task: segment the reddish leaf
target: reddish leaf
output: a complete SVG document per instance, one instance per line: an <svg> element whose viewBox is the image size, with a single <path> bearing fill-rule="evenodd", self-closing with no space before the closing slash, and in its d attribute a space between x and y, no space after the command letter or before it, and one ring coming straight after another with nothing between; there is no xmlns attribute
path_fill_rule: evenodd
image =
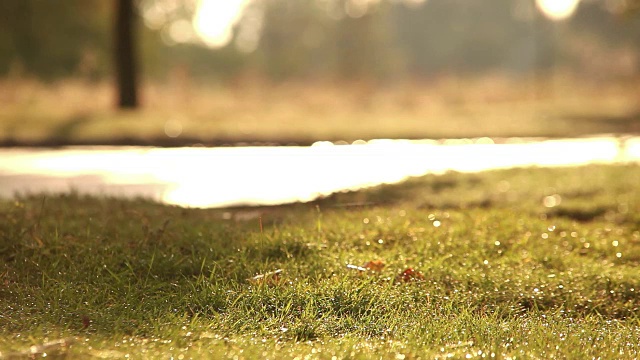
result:
<svg viewBox="0 0 640 360"><path fill-rule="evenodd" d="M383 267L384 269L385 263L381 260L376 260L374 261L370 261L366 263L363 267L371 271L378 272L382 271Z"/></svg>
<svg viewBox="0 0 640 360"><path fill-rule="evenodd" d="M421 281L425 279L424 275L419 271L415 270L412 268L407 268L402 272L398 275L396 277L396 281L399 282L410 282Z"/></svg>

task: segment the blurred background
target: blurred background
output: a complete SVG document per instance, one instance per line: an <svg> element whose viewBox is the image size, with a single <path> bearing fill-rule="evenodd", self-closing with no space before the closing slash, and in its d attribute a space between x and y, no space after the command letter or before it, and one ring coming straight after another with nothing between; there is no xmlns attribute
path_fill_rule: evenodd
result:
<svg viewBox="0 0 640 360"><path fill-rule="evenodd" d="M124 0L0 0L0 143L5 145L138 144L174 145L281 144L308 144L320 140L351 142L375 138L438 138L531 136L562 137L599 133L640 134L640 2L630 0Z"/></svg>

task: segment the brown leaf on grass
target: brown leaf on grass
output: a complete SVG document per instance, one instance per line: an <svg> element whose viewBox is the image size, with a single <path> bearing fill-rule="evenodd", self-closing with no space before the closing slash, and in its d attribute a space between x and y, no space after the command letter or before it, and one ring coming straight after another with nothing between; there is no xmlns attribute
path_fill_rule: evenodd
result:
<svg viewBox="0 0 640 360"><path fill-rule="evenodd" d="M363 267L371 271L378 272L382 271L383 267L384 269L385 263L381 260L376 260L374 261L370 261L363 265Z"/></svg>
<svg viewBox="0 0 640 360"><path fill-rule="evenodd" d="M255 284L261 284L274 285L278 284L282 280L281 275L283 271L282 268L274 271L262 274L260 274L248 279L249 282Z"/></svg>
<svg viewBox="0 0 640 360"><path fill-rule="evenodd" d="M406 282L404 283L411 282L421 281L425 280L425 278L423 274L419 271L415 270L412 268L408 268L396 276L396 282Z"/></svg>
<svg viewBox="0 0 640 360"><path fill-rule="evenodd" d="M82 329L86 329L90 326L91 322L91 319L86 315L82 315L81 318L83 327L82 328Z"/></svg>

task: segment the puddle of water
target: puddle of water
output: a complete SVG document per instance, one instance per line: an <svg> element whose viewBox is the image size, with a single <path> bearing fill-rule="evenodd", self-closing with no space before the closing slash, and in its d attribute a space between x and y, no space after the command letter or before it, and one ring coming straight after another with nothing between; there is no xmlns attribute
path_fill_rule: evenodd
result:
<svg viewBox="0 0 640 360"><path fill-rule="evenodd" d="M511 138L496 144L490 139L433 141L375 140L356 145L334 145L323 141L308 147L179 148L108 147L88 148L69 148L54 150L12 148L0 150L0 196L9 197L19 193L64 192L72 190L82 193L147 197L170 204L192 207L219 207L235 205L265 205L309 200L338 191L353 190L385 183L398 182L408 177L450 171L470 172L522 166L572 166L596 163L640 162L640 137L617 137L602 136L590 138L532 141Z"/></svg>

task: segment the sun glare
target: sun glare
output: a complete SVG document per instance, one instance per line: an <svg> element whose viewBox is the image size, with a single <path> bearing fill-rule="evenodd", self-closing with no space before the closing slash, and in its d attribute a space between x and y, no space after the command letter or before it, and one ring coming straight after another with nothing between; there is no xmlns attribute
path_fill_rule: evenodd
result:
<svg viewBox="0 0 640 360"><path fill-rule="evenodd" d="M243 8L248 4L249 0L199 0L198 6L193 21L193 26L197 34L208 46L216 48L225 46L232 40L233 34L233 27L240 18L242 13Z"/></svg>
<svg viewBox="0 0 640 360"><path fill-rule="evenodd" d="M455 139L443 141L374 140L349 146L320 142L310 147L183 148L114 148L46 150L0 150L0 197L27 192L64 192L72 189L83 193L144 196L170 204L192 207L215 207L248 204L261 205L310 200L339 191L355 190L385 183L394 183L409 177L428 173L439 174L449 171L468 172L527 166L566 166L599 163L640 162L640 137L624 139L604 137L598 138L555 140L528 142L516 139L496 144L491 138L469 139ZM178 120L166 124L168 137L182 130ZM545 206L558 206L560 198L548 198Z"/></svg>
<svg viewBox="0 0 640 360"><path fill-rule="evenodd" d="M541 12L547 17L553 20L563 20L568 18L572 16L576 10L579 4L580 0L536 0L536 5Z"/></svg>

